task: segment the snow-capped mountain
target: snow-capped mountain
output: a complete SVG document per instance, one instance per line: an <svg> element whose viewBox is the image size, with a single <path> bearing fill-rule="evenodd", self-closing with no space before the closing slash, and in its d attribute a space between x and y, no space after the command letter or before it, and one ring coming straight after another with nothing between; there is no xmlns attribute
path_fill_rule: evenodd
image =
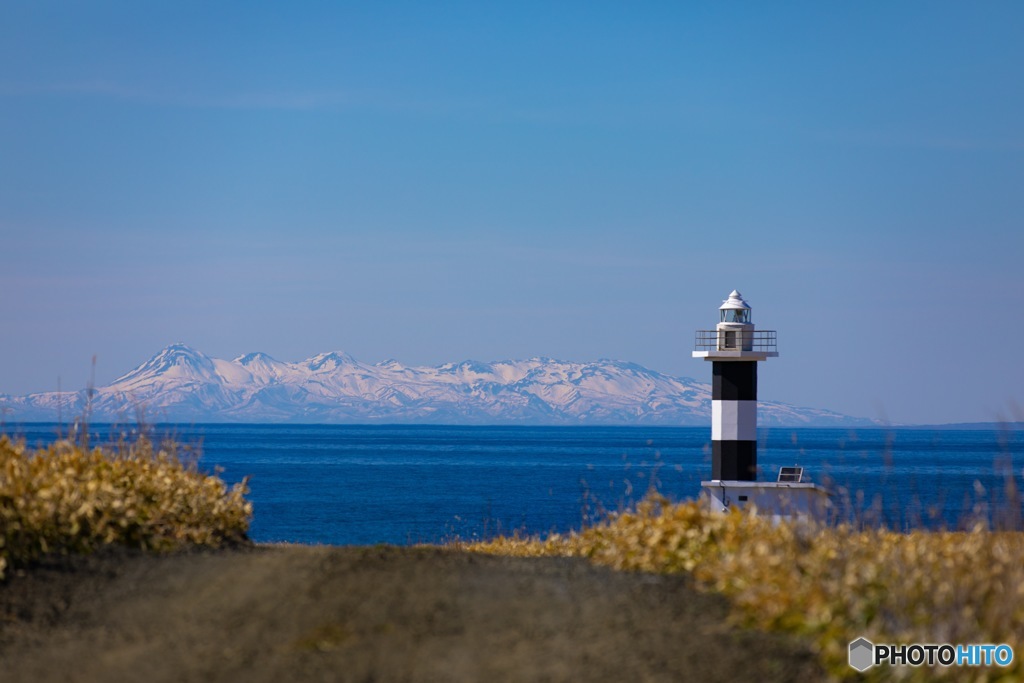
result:
<svg viewBox="0 0 1024 683"><path fill-rule="evenodd" d="M522 424L622 424L709 425L711 417L711 388L709 384L662 374L632 363L618 361L570 362L541 358L487 363L468 361L431 367L407 367L394 360L367 365L340 351L321 354L300 362L281 362L263 353L248 353L230 361L212 358L181 343L170 345L149 360L108 385L94 389L90 400L86 391L37 393L19 397L0 395L0 413L9 421L56 420L59 412L66 420L89 411L94 421L124 421L141 414L149 421L226 422ZM824 410L761 401L758 422L763 425L866 425L872 422Z"/></svg>

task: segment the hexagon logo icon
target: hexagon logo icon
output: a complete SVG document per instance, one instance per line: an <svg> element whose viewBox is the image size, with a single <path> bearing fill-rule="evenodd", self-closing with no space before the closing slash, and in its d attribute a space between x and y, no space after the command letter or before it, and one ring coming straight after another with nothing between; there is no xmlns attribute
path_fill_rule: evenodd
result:
<svg viewBox="0 0 1024 683"><path fill-rule="evenodd" d="M849 665L858 671L862 672L873 666L873 653L874 647L873 643L862 637L859 638L849 643Z"/></svg>

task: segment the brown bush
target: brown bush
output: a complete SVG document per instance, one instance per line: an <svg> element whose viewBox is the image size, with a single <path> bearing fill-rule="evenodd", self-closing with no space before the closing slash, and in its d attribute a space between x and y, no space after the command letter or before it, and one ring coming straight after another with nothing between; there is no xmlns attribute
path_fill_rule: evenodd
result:
<svg viewBox="0 0 1024 683"><path fill-rule="evenodd" d="M87 553L110 543L161 551L188 545L214 546L245 540L253 506L243 497L247 492L246 481L229 489L220 478L206 475L180 461L176 444L169 442L156 447L145 437L113 449L87 448L64 439L44 449L31 450L5 436L0 436L0 580L7 567L27 564L46 554Z"/></svg>

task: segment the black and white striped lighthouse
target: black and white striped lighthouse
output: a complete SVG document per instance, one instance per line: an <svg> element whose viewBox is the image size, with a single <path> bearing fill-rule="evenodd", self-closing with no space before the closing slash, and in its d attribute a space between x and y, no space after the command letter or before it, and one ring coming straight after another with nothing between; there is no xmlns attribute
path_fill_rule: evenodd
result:
<svg viewBox="0 0 1024 683"><path fill-rule="evenodd" d="M757 364L778 355L776 331L755 330L750 307L735 289L720 307L720 320L715 330L697 330L694 356L712 362L712 480L701 482L712 511L722 512L750 507L776 521L787 518L827 520L831 506L828 490L804 478L803 468L799 466L781 466L776 481L757 481Z"/></svg>
<svg viewBox="0 0 1024 683"><path fill-rule="evenodd" d="M734 290L720 307L720 319L715 330L697 330L695 350L692 356L712 362L712 480L755 481L757 477L757 364L771 357L777 357L775 331L757 330L752 322L751 307L744 301L740 292Z"/></svg>

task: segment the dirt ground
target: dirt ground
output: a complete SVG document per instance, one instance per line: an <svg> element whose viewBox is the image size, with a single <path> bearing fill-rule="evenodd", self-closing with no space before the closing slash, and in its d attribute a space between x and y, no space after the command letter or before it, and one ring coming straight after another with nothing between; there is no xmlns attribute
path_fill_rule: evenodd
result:
<svg viewBox="0 0 1024 683"><path fill-rule="evenodd" d="M304 681L763 681L816 680L823 677L809 652L791 641L725 625L726 605L719 597L694 592L685 578L617 573L580 560L496 558L437 548L270 546L218 552L195 552L159 557L121 551L48 563L12 577L0 587L0 679L6 683L63 681L88 682L238 681L246 683Z"/></svg>

